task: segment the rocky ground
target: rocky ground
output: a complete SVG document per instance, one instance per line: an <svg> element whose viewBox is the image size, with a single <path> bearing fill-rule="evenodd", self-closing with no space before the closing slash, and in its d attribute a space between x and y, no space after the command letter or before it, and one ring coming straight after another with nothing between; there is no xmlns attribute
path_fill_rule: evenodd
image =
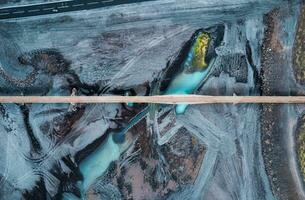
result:
<svg viewBox="0 0 305 200"><path fill-rule="evenodd" d="M265 37L262 49L262 95L301 95L305 92L302 84L302 69L300 65L301 60L302 46L298 40L303 36L301 31L303 11L299 14L299 6L297 6L298 9L288 11L288 9L276 9L265 16L265 23L267 26L265 33ZM261 113L261 123L263 155L265 163L266 169L273 192L278 199L303 199L304 195L302 177L300 177L298 159L294 142L296 136L294 132L299 124L296 123L302 118L303 105L263 105ZM293 31L288 31L284 28L289 26Z"/></svg>

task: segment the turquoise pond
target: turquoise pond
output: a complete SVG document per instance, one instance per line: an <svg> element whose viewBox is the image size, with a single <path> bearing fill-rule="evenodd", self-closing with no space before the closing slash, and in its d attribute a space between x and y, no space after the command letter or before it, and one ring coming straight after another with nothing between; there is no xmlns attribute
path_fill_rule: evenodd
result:
<svg viewBox="0 0 305 200"><path fill-rule="evenodd" d="M107 169L111 163L111 162L116 160L119 159L120 153L120 146L114 142L113 138L111 133L104 142L92 153L80 163L79 167L80 171L83 176L83 181L78 182L78 186L80 190L81 194L81 199L83 200L87 199L86 197L86 193L91 185L95 182L97 178L101 176ZM64 193L63 195L63 199L66 200L75 200L79 199L74 195L70 193Z"/></svg>
<svg viewBox="0 0 305 200"><path fill-rule="evenodd" d="M82 182L79 186L83 195L87 191L91 184L95 182L95 180L105 172L109 166L111 162L116 160L119 158L120 154L120 149L119 145L114 142L111 133L107 138L104 143L103 143L89 156L81 162L79 167L80 171L84 178Z"/></svg>
<svg viewBox="0 0 305 200"><path fill-rule="evenodd" d="M208 75L213 64L213 62L211 62L211 64L205 70L196 72L190 73L183 72L175 77L173 81L170 84L167 90L164 94L166 95L181 94L192 94L201 84L206 78ZM176 106L176 114L180 114L184 113L187 107L187 104L180 104Z"/></svg>

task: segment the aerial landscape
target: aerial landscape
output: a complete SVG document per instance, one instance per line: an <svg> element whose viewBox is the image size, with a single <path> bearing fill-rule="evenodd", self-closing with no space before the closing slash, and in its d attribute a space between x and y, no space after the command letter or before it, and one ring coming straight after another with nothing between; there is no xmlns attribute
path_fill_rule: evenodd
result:
<svg viewBox="0 0 305 200"><path fill-rule="evenodd" d="M305 200L305 104L212 104L190 105L186 103L175 105L128 102L124 103L71 104L63 103L0 103L0 199L11 200L19 199L32 200L56 199L73 200L80 199L141 200ZM301 0L90 0L6 0L0 2L0 96L145 96L178 94L185 95L193 94L219 96L305 96L305 2Z"/></svg>

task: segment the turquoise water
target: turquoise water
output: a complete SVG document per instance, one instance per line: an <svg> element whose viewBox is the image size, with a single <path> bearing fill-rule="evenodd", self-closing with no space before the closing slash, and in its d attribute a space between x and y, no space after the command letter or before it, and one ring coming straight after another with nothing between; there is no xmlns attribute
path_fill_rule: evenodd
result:
<svg viewBox="0 0 305 200"><path fill-rule="evenodd" d="M108 136L104 143L100 145L97 149L81 162L79 167L84 179L79 185L83 199L85 199L85 194L88 189L95 181L99 177L106 171L112 161L118 160L121 152L124 147L124 142L126 141L125 137L128 130L141 120L145 117L148 110L148 107L145 108L133 118L129 122L123 130L118 133L113 133ZM65 194L65 199L69 200L74 198L69 194Z"/></svg>
<svg viewBox="0 0 305 200"><path fill-rule="evenodd" d="M213 59L205 70L191 73L183 72L175 77L171 83L170 84L165 93L165 95L182 94L182 95L187 94L192 94L201 84L206 78L208 75L213 65L214 61ZM187 108L188 104L178 104L176 107L176 113L179 114L183 114Z"/></svg>
<svg viewBox="0 0 305 200"><path fill-rule="evenodd" d="M80 185L81 192L84 198L84 195L90 186L90 185L94 183L96 179L102 175L107 169L111 162L116 160L119 158L120 154L120 149L119 145L114 142L112 136L113 135L109 135L104 143L99 146L95 151L80 163L80 171L83 176L83 181Z"/></svg>
<svg viewBox="0 0 305 200"><path fill-rule="evenodd" d="M126 106L131 108L132 106L133 108L134 104L133 102L130 102L126 103ZM131 94L131 92L130 91L126 91L124 95L126 96L130 96Z"/></svg>
<svg viewBox="0 0 305 200"><path fill-rule="evenodd" d="M211 60L207 66L206 60L208 48L211 40L210 35L204 32L199 31L193 41L192 45L186 56L185 60L181 63L180 67L182 70L182 72L174 77L170 83L168 87L164 93L166 95L173 95L178 94L185 95L194 93L206 79L214 63L214 59ZM187 102L184 104L178 104L176 107L176 114L183 114L188 106Z"/></svg>
<svg viewBox="0 0 305 200"><path fill-rule="evenodd" d="M128 102L126 105L129 107L133 107L134 105L134 103L132 102Z"/></svg>

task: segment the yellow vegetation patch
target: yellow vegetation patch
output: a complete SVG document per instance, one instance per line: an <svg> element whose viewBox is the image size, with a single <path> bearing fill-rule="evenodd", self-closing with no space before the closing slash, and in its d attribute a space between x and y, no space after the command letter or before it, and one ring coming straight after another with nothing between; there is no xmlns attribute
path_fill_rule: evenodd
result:
<svg viewBox="0 0 305 200"><path fill-rule="evenodd" d="M200 33L197 39L196 40L194 47L194 54L195 54L193 62L193 66L201 70L205 69L208 65L205 60L208 48L210 42L210 38L208 34L206 33Z"/></svg>

